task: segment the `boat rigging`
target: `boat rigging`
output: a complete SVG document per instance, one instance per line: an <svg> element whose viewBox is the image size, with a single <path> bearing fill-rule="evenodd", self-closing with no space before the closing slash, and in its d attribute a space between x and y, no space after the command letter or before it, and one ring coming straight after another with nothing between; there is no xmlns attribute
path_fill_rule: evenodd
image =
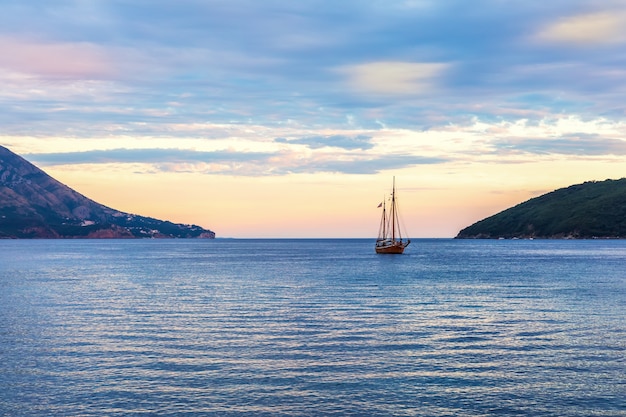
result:
<svg viewBox="0 0 626 417"><path fill-rule="evenodd" d="M376 253L383 254L402 254L407 246L410 244L410 239L403 239L400 224L396 197L395 182L394 176L389 210L387 210L387 201L383 199L382 208L383 208L378 237L376 241L375 249Z"/></svg>

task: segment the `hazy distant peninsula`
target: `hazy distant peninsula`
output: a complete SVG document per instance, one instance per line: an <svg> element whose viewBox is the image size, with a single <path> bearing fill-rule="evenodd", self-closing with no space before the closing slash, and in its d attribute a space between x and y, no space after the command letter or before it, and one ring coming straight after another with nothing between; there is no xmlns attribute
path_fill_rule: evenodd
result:
<svg viewBox="0 0 626 417"><path fill-rule="evenodd" d="M27 161L0 145L0 238L215 238L214 232L195 225L178 224L118 211L95 202L54 179L44 172Z"/></svg>
<svg viewBox="0 0 626 417"><path fill-rule="evenodd" d="M580 239L603 238L626 238L626 177L618 180L592 181L560 189L529 200L478 222L460 231L456 238L563 238Z"/></svg>

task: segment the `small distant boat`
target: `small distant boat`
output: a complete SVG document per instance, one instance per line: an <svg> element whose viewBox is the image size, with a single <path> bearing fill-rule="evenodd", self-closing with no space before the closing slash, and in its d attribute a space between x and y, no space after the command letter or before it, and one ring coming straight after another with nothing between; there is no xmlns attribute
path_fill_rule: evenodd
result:
<svg viewBox="0 0 626 417"><path fill-rule="evenodd" d="M376 241L375 248L376 253L381 254L402 254L406 248L410 243L409 239L403 239L400 226L396 197L395 186L395 178L394 176L389 210L387 210L387 204L386 199L378 206L383 208L382 216L379 231L378 237Z"/></svg>

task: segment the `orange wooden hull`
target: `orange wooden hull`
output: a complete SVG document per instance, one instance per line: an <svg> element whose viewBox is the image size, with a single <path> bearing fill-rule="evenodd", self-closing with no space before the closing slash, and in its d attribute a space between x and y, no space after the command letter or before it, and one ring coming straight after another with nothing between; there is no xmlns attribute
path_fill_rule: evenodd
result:
<svg viewBox="0 0 626 417"><path fill-rule="evenodd" d="M410 241L404 242L397 241L388 244L380 245L377 244L375 248L376 253L381 254L402 254L405 248L409 245Z"/></svg>

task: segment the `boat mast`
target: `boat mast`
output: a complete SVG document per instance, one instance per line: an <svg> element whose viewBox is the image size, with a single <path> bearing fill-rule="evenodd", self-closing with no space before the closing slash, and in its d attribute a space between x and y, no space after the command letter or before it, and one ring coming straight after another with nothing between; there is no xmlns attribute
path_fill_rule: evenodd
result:
<svg viewBox="0 0 626 417"><path fill-rule="evenodd" d="M396 213L395 192L395 175L393 178L392 199L391 215L392 231L392 240L396 241L395 240L395 233L396 217Z"/></svg>
<svg viewBox="0 0 626 417"><path fill-rule="evenodd" d="M387 228L387 222L386 209L385 198L387 197L383 197L382 208L383 208L381 220L380 227L379 226L378 240L383 240L386 238Z"/></svg>
<svg viewBox="0 0 626 417"><path fill-rule="evenodd" d="M381 236L383 239L386 238L387 230L387 225L386 206L384 198L383 201L383 207L382 226L382 234Z"/></svg>

